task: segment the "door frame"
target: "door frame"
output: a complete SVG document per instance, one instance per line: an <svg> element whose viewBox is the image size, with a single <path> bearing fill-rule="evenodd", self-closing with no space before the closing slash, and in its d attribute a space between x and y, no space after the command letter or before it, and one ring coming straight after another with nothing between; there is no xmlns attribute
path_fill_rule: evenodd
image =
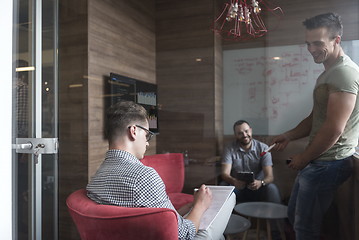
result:
<svg viewBox="0 0 359 240"><path fill-rule="evenodd" d="M2 128L0 136L0 154L1 158L0 177L0 191L3 195L0 199L0 213L1 211L0 225L1 239L13 239L14 224L13 221L13 186L12 182L13 178L12 153L12 88L13 70L14 72L13 63L13 1L5 1L1 3L0 14L0 22L2 22L0 44L0 71L2 82L1 80L0 94L1 98L0 105L1 114L0 123L1 128Z"/></svg>

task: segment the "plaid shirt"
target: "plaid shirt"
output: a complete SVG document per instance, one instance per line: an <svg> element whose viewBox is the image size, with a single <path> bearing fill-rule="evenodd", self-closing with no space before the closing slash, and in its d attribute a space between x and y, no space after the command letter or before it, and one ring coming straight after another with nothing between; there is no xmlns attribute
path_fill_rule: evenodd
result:
<svg viewBox="0 0 359 240"><path fill-rule="evenodd" d="M87 184L88 197L94 201L101 204L115 205L127 207L169 208L177 212L167 196L164 183L156 171L152 168L145 166L136 158L131 154L125 151L117 150L109 150L106 155L106 158L88 185ZM179 239L193 239L196 233L194 224L189 220L185 219L177 213L178 223Z"/></svg>

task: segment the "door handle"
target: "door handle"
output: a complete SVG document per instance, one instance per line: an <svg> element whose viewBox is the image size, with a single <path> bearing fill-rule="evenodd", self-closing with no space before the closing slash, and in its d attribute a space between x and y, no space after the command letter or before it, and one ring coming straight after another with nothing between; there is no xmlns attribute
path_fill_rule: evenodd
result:
<svg viewBox="0 0 359 240"><path fill-rule="evenodd" d="M28 150L32 149L33 146L31 142L27 143L17 144L12 144L12 148L16 150Z"/></svg>
<svg viewBox="0 0 359 240"><path fill-rule="evenodd" d="M16 138L16 143L12 145L13 149L15 149L16 153L20 153L39 154L56 154L58 151L58 138Z"/></svg>

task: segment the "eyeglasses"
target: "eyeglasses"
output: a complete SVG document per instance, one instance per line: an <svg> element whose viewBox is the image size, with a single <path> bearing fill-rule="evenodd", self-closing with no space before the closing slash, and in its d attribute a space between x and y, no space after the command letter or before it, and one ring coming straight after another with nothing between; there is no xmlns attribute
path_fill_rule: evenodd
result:
<svg viewBox="0 0 359 240"><path fill-rule="evenodd" d="M146 140L148 143L155 134L156 136L156 134L148 129L145 128L139 125L134 125L137 127L145 131L146 131Z"/></svg>

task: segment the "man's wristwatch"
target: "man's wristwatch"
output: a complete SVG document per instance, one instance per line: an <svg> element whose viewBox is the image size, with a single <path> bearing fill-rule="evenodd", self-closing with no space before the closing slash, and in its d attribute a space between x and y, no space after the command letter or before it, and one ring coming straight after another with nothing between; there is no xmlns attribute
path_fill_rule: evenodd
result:
<svg viewBox="0 0 359 240"><path fill-rule="evenodd" d="M266 186L266 184L264 180L261 180L261 182L262 186Z"/></svg>

